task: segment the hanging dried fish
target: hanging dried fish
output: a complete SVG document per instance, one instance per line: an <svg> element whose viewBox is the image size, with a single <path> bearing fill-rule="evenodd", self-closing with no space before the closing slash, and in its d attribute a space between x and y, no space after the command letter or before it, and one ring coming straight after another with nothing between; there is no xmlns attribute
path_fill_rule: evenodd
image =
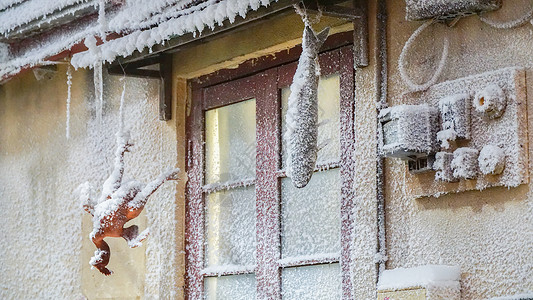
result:
<svg viewBox="0 0 533 300"><path fill-rule="evenodd" d="M285 133L285 141L287 145L287 158L286 162L287 170L287 176L290 177L295 187L300 188L305 187L311 178L316 163L318 148L317 144L318 134L318 104L317 93L320 70L318 62L318 51L328 36L329 27L317 34L313 31L308 22L305 22L302 44L302 53L299 59L297 69L290 87L290 95L288 101L288 108L286 116L287 129Z"/></svg>

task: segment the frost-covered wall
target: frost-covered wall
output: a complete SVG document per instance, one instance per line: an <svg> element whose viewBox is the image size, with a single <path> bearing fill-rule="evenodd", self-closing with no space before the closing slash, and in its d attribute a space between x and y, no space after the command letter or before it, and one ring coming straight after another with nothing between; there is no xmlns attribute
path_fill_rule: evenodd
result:
<svg viewBox="0 0 533 300"><path fill-rule="evenodd" d="M395 159L387 159L386 170L386 212L388 257L387 268L410 267L428 264L456 265L461 267L462 299L483 299L533 291L533 209L533 183L515 188L490 188L485 190L446 195L438 198L411 199L409 189L423 189L423 180L407 173L405 163ZM495 29L480 21L479 16L472 16L461 19L454 27L433 25L420 34L406 57L406 69L413 81L423 82L432 76L440 58L444 37L449 37L448 59L438 82L499 69L505 67L518 66L526 68L526 84L528 92L528 126L532 129L533 87L533 26L529 23L515 29ZM422 23L405 21L405 1L388 1L389 73L389 105L399 105L398 97L409 90L398 71L397 62L403 46L410 36ZM500 11L484 16L493 20L503 21L519 18L531 9L531 1L519 0L507 0ZM529 149L531 175L531 145Z"/></svg>
<svg viewBox="0 0 533 300"><path fill-rule="evenodd" d="M107 238L111 248L110 269L116 273L106 278L95 270L90 269L89 260L95 249L88 236L93 227L91 217L83 211L73 192L80 183L89 181L99 188L112 169L115 140L114 135L119 125L119 107L122 84L118 77L104 77L104 112L101 125L97 123L91 71L82 70L73 73L70 125L70 139L66 138L66 103L67 93L66 66L61 65L55 75L37 81L30 71L1 86L0 103L0 214L0 252L0 299L99 299L123 297L128 298L142 297L146 299L169 298L178 292L176 267L178 256L176 248L176 182L165 183L149 200L144 213L134 222L141 227L151 226L151 235L141 248L129 249L123 239ZM163 169L176 166L178 162L175 119L165 123L158 120L158 81L127 78L124 111L126 128L131 130L134 146L131 152L126 154L126 177L146 182L151 181Z"/></svg>

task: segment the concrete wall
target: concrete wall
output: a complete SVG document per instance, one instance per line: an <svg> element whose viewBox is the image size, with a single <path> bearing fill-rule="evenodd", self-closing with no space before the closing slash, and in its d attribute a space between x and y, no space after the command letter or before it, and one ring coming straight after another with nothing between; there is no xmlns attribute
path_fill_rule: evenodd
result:
<svg viewBox="0 0 533 300"><path fill-rule="evenodd" d="M111 258L110 269L116 273L107 278L90 268L89 260L95 249L88 236L92 228L91 216L83 211L80 203L73 193L79 184L89 181L99 189L112 168L115 144L115 133L118 129L118 112L123 83L117 78L105 77L105 105L103 123L97 125L91 71L82 70L74 72L70 121L70 139L66 139L66 106L67 90L65 65L60 65L57 72L49 77L37 81L32 72L22 74L2 86L0 97L0 154L0 220L1 243L0 268L0 298L5 299L127 299L141 298L145 295L156 296L176 291L175 284L168 280L176 280L175 272L169 272L176 260L175 183L166 183L149 201L145 211L135 222L143 229L150 225L152 234L142 247L130 250L122 239L110 238ZM151 181L162 169L177 165L176 131L175 120L164 122L158 121L158 81L126 79L125 110L126 128L130 129L135 146L131 153L126 154L126 176L146 182Z"/></svg>
<svg viewBox="0 0 533 300"><path fill-rule="evenodd" d="M490 188L486 190L445 195L438 198L429 197L416 199L410 196L410 190L424 188L415 177L408 174L404 163L394 159L387 159L386 170L386 209L388 257L387 268L409 267L427 264L442 264L459 265L462 269L462 299L484 299L497 296L511 295L533 290L533 188L532 183L514 188ZM453 28L435 24L421 34L408 57L407 69L414 81L423 82L432 75L441 54L443 37L447 35L450 41L449 58L439 82L512 66L526 67L527 91L533 91L533 27L529 23L519 28L506 30L492 28L481 22L477 15L461 19ZM405 21L404 1L392 1L388 2L389 19L388 24L389 89L388 99L389 105L397 105L399 96L409 90L398 73L397 62L402 48L409 37L422 23ZM508 20L519 17L530 9L529 1L507 0L501 10L487 17L496 20ZM528 114L532 116L533 99L528 92ZM530 118L528 128L533 128Z"/></svg>
<svg viewBox="0 0 533 300"><path fill-rule="evenodd" d="M182 299L184 295L184 223L186 174L181 174L183 180L164 184L150 199L143 213L131 224L138 224L141 230L149 226L152 232L142 247L131 250L121 238L107 238L111 251L110 269L115 273L106 278L88 264L95 248L88 236L92 229L92 217L84 212L73 192L79 184L89 181L99 190L112 169L115 146L115 135L119 125L119 106L123 82L119 77L104 75L104 112L102 125L97 123L92 70L74 70L70 119L70 139L66 138L66 104L67 94L66 65L59 65L57 72L38 81L31 71L19 75L0 87L0 183L0 252L0 299ZM185 170L185 116L190 95L186 80L224 68L238 66L241 62L292 47L300 43L303 27L299 15L276 17L269 23L261 23L241 32L182 50L174 55L173 98L173 119L167 122L158 121L158 81L127 78L124 109L126 129L130 129L135 146L131 153L126 154L126 176L145 182L152 180L162 169L175 165ZM332 26L334 32L351 30L351 25L342 20L324 17L317 27Z"/></svg>
<svg viewBox="0 0 533 300"><path fill-rule="evenodd" d="M142 247L130 250L121 239L109 239L112 252L110 267L116 273L107 279L91 268L88 262L95 248L87 237L93 224L72 192L78 185L88 180L98 187L109 174L114 150L114 134L118 127L118 106L123 85L119 78L106 77L104 124L96 124L92 72L84 70L74 72L71 114L71 139L65 139L66 66L60 65L57 73L48 79L36 80L31 72L20 75L0 87L0 220L0 299L157 299L184 298L184 190L186 174L179 183L167 183L150 199L144 213L136 220L142 229L149 225L153 232ZM533 196L529 184L512 189L494 188L479 192L469 192L433 198L412 199L406 191L416 184L399 161L386 159L386 175L388 268L409 267L424 264L454 264L463 267L463 299L480 299L532 290L532 239ZM185 119L190 98L186 80L224 68L236 67L243 61L290 48L299 43L303 24L297 15L279 17L250 27L243 31L184 49L174 54L173 103L173 119L165 123L158 120L158 82L149 80L127 79L125 109L126 127L131 129L136 148L126 156L126 174L142 181L149 181L167 166L185 167ZM446 80L515 65L533 68L533 33L530 25L511 30L495 30L480 22L476 15L462 20L453 28L434 26L422 35L412 51L409 69L415 80L428 77L440 54L440 38L447 33L450 38L450 56L440 80ZM374 65L379 54L375 49L376 1L370 1L370 66L356 72L356 162L360 169L356 191L353 282L356 299L371 299L375 297L376 206L375 202L376 70ZM397 60L404 43L420 23L404 21L404 2L389 0L388 5L388 96L389 105L400 104L394 99L408 90L397 72ZM333 32L351 30L351 25L341 20L323 17L317 29L327 25L334 26ZM527 90L533 89L532 70L527 70ZM508 0L504 9L509 10L509 4L524 5L523 0Z"/></svg>

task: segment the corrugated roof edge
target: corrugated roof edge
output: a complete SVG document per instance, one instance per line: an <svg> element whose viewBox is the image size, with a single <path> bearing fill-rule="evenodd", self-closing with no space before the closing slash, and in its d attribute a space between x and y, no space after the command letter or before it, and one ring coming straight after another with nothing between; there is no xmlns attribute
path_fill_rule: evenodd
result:
<svg viewBox="0 0 533 300"><path fill-rule="evenodd" d="M101 59L107 62L112 62L119 57L127 57L136 51L150 53L150 49L161 45L186 34L191 34L194 39L199 39L214 33L215 29L220 28L228 24L233 24L238 17L245 19L250 11L256 11L261 7L266 8L279 0L223 0L215 4L198 11L162 22L158 26L145 30L134 31L127 35L120 37L116 34L109 40L98 47L100 54L95 55L95 52L89 51L83 44L85 37L97 35L98 28L94 26L89 26L75 32L68 32L49 41L42 46L4 62L0 62L0 84L5 82L22 71L41 65L51 64L53 60L58 60L68 56L72 56L71 62L76 68L85 67L91 67ZM280 0L286 9L294 0Z"/></svg>

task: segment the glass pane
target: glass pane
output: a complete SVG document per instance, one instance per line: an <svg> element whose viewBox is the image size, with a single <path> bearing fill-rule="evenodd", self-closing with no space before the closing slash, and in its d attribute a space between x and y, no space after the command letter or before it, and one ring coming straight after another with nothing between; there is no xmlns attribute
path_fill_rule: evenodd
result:
<svg viewBox="0 0 533 300"><path fill-rule="evenodd" d="M245 101L206 111L205 116L205 135L206 183L223 182L255 177L256 148L255 127L256 123L255 104L255 99Z"/></svg>
<svg viewBox="0 0 533 300"><path fill-rule="evenodd" d="M282 269L282 299L287 300L292 299L296 300L313 299L311 300L328 299L341 299L341 278L340 265L337 263L329 264L309 266L286 268Z"/></svg>
<svg viewBox="0 0 533 300"><path fill-rule="evenodd" d="M254 274L247 274L243 275L234 275L215 277L208 277L204 279L205 299L219 299L244 300L255 299L256 291L256 282Z"/></svg>
<svg viewBox="0 0 533 300"><path fill-rule="evenodd" d="M206 255L206 266L236 265L245 266L253 265L255 261L255 190L254 186L244 188L240 188L231 190L212 193L206 196L206 240L207 244Z"/></svg>
<svg viewBox="0 0 533 300"><path fill-rule="evenodd" d="M340 78L338 74L334 74L327 77L320 77L318 89L318 119L319 123L318 134L318 144L319 148L317 162L332 161L337 161L340 157ZM282 132L285 133L286 127L285 119L290 92L290 88L288 87L281 90L282 104ZM282 142L282 161L284 166L285 162L286 144Z"/></svg>
<svg viewBox="0 0 533 300"><path fill-rule="evenodd" d="M282 258L325 253L340 253L340 173L339 168L322 172L315 172L311 180L305 188L295 188L289 178L283 178L281 184L282 191L281 196L282 204Z"/></svg>

